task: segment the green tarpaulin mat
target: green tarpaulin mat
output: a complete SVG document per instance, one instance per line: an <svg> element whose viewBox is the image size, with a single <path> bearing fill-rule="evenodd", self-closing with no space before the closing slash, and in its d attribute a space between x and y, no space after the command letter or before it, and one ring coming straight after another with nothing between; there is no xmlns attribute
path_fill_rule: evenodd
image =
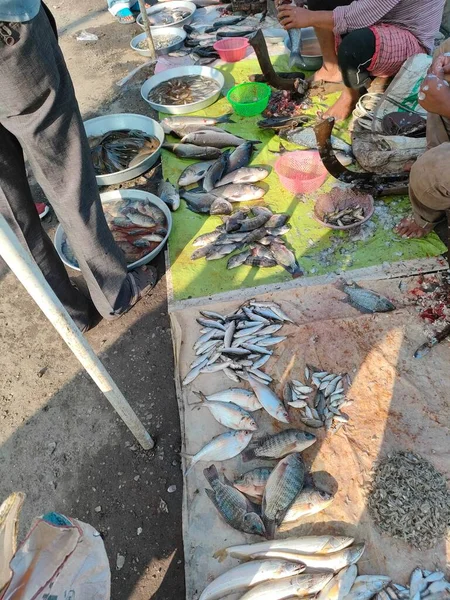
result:
<svg viewBox="0 0 450 600"><path fill-rule="evenodd" d="M298 199L283 188L273 170L261 184L268 191L261 200L252 202L247 205L267 205L273 212L290 214L291 229L285 238L307 277L354 270L385 264L437 256L447 249L434 232L421 240L405 240L395 234L391 229L410 209L408 197L385 198L376 201L375 216L356 233L334 231L324 227L313 219L314 198L319 191ZM168 245L172 302L233 291L243 288L289 281L291 277L282 267L266 268L243 266L227 271L227 257L218 260L208 261L203 258L193 261L191 255L195 249L193 243L196 237L214 229L222 222L220 217L195 214L186 208L186 203L182 200L180 209L173 214L173 228ZM271 132L260 130L255 123L262 117L246 118L233 115L234 122L223 126L226 130L248 139L258 139L262 142L254 153L251 164L273 166L278 156L280 138ZM236 63L221 63L218 67L226 79L225 91L235 84L247 81L250 74L260 72L257 59L249 59ZM178 159L170 151L162 150L163 176L176 184L180 174L193 161ZM197 115L216 116L230 112L231 108L224 96L217 102ZM288 71L286 55L274 57L273 64L278 71ZM327 191L335 181L330 175L320 191ZM348 131L336 129L333 133L340 137L348 139ZM327 97L327 103L334 101L335 95ZM295 147L282 141L287 148ZM238 209L243 204L233 204ZM321 107L315 106L314 112Z"/></svg>

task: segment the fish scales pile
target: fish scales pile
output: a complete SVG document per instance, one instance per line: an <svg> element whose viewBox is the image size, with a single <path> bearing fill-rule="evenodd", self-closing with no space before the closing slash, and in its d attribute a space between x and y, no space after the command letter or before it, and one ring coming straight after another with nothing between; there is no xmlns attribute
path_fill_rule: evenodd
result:
<svg viewBox="0 0 450 600"><path fill-rule="evenodd" d="M114 173L129 168L134 167L156 151L160 144L158 139L138 130L114 130L106 133L103 136L91 137L88 140L91 152L91 157L96 175L102 175Z"/></svg>
<svg viewBox="0 0 450 600"><path fill-rule="evenodd" d="M232 269L245 264L251 266L262 268L281 266L294 278L302 276L303 272L297 261L293 252L285 246L285 240L280 236L289 231L288 215L282 214L274 214L266 207L241 208L230 215L222 217L223 223L210 233L201 235L193 241L196 249L190 257L194 260L204 258L208 260L216 260L231 255L227 262L227 269Z"/></svg>
<svg viewBox="0 0 450 600"><path fill-rule="evenodd" d="M450 495L444 476L435 469L432 464L420 456L411 452L401 451L388 456L377 465L374 471L372 484L368 499L368 507L375 525L382 531L405 542L415 548L424 549L432 547L445 535L450 521Z"/></svg>
<svg viewBox="0 0 450 600"><path fill-rule="evenodd" d="M336 433L343 424L347 423L349 419L347 415L341 412L341 408L349 403L344 386L344 378L348 378L347 375L332 373L306 365L305 372L305 383L298 380L288 381L285 386L283 396L285 402L288 406L300 410L300 419L306 425L313 428L323 427Z"/></svg>
<svg viewBox="0 0 450 600"><path fill-rule="evenodd" d="M250 377L257 381L266 383L271 382L272 378L261 370L272 354L274 347L287 338L279 334L284 322L293 322L275 302L268 302L251 300L229 315L222 315L212 311L201 311L201 316L196 321L202 326L201 333L194 346L197 358L191 363L189 371L183 381L183 386L191 383L200 373L210 373L222 371L228 378L238 383L242 379L246 380Z"/></svg>

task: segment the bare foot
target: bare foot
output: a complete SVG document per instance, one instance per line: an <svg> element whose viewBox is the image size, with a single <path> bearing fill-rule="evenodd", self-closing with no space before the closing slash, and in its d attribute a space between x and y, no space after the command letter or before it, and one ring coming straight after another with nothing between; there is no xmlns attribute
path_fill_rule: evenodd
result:
<svg viewBox="0 0 450 600"><path fill-rule="evenodd" d="M316 82L321 81L329 83L342 83L342 75L340 71L337 67L334 69L328 69L324 66L315 72L311 79L312 82Z"/></svg>
<svg viewBox="0 0 450 600"><path fill-rule="evenodd" d="M342 93L334 105L327 110L324 114L324 118L330 117L334 117L336 121L344 120L348 118L352 113L356 105L357 101L359 97L359 91L346 88Z"/></svg>
<svg viewBox="0 0 450 600"><path fill-rule="evenodd" d="M412 216L408 216L401 220L399 224L395 227L394 231L404 238L421 238L429 234L434 228L434 224L429 224L424 227L417 224Z"/></svg>

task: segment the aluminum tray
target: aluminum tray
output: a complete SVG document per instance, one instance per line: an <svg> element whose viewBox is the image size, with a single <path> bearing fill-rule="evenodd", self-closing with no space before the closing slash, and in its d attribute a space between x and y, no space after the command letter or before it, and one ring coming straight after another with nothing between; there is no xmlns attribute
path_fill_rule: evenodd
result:
<svg viewBox="0 0 450 600"><path fill-rule="evenodd" d="M176 68L170 69L153 76L144 83L141 89L142 98L154 109L160 112L178 115L188 114L206 108L215 102L219 97L226 81L220 71L211 67L199 66L182 66ZM203 100L189 104L181 105L162 105L151 102L148 98L149 93L158 85L163 82L173 79L177 79L189 75L194 75L208 77L216 80L220 86L218 90L211 96Z"/></svg>
<svg viewBox="0 0 450 600"><path fill-rule="evenodd" d="M151 26L152 31L163 28L174 27L181 28L191 23L192 20L197 7L194 3L186 0L175 0L157 4L153 6L146 11L149 16L162 10L163 9L169 9L184 8L190 11L190 15L184 19L175 23L171 23L166 25L159 25ZM143 29L143 23L141 14L139 14L136 21L139 26Z"/></svg>
<svg viewBox="0 0 450 600"><path fill-rule="evenodd" d="M182 38L181 41L160 49L156 50L157 55L164 55L177 50L183 46L185 38L187 37L187 33L182 28L174 27L170 27L166 28L160 28L153 31L152 35L154 42L158 36L166 35L170 35ZM150 53L149 50L145 50L138 48L138 44L147 38L145 32L133 38L130 43L131 48L144 57L149 57Z"/></svg>

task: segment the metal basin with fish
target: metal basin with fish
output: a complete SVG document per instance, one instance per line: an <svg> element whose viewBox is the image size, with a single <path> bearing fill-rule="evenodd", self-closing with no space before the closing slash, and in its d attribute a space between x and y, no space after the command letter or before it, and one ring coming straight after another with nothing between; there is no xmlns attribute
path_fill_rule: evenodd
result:
<svg viewBox="0 0 450 600"><path fill-rule="evenodd" d="M164 15L174 13L174 18L170 22L158 24L154 24L150 21L152 31L160 28L177 27L183 28L184 26L190 24L196 10L196 5L192 2L184 0L174 0L154 5L146 10L147 14L151 20L156 19L155 15L164 13ZM141 14L139 14L136 21L139 26L143 29L143 23ZM186 17L178 19L177 16L183 14L184 12L189 13ZM162 19L163 22L166 19Z"/></svg>
<svg viewBox="0 0 450 600"><path fill-rule="evenodd" d="M117 190L100 194L101 201L106 211L108 206L121 200L136 201L141 201L155 206L161 210L166 220L166 226L167 232L158 246L140 258L140 259L128 264L128 271L148 263L156 257L160 253L167 241L172 229L172 216L168 207L161 199L154 195L145 191L130 189L124 190ZM64 253L63 249L66 242L66 238L65 233L61 225L59 224L55 234L54 245L62 261L69 267L75 270L80 271L79 267L73 262L73 257L67 256L68 252Z"/></svg>
<svg viewBox="0 0 450 600"><path fill-rule="evenodd" d="M302 32L301 54L304 60L306 70L316 71L321 68L323 63L323 59L319 43L313 27L308 27L306 28L302 28ZM286 47L290 53L291 47L290 40L287 35L284 41Z"/></svg>
<svg viewBox="0 0 450 600"><path fill-rule="evenodd" d="M152 31L152 35L157 55L164 55L177 50L182 47L187 35L183 28L173 27L168 27L166 28L160 28ZM143 56L150 57L150 52L148 49L140 48L140 44L146 42L146 33L142 33L133 38L130 43L131 48ZM158 41L167 37L171 37L174 41L167 45L158 46Z"/></svg>
<svg viewBox="0 0 450 600"><path fill-rule="evenodd" d="M141 94L144 100L149 103L152 108L160 112L181 115L191 113L206 108L215 102L219 97L225 83L225 79L221 72L214 68L198 66L183 66L164 71L152 77L145 82L141 89ZM213 80L217 84L208 96L200 100L191 103L181 104L160 104L149 99L149 95L161 84L165 82L170 82L179 83L182 78L191 76L202 77Z"/></svg>
<svg viewBox="0 0 450 600"><path fill-rule="evenodd" d="M88 138L101 136L110 131L121 130L138 130L143 132L148 135L158 139L160 143L158 148L154 153L147 156L138 164L130 168L124 169L113 173L96 176L97 184L101 186L111 185L124 182L132 179L149 170L157 160L160 154L160 148L164 141L164 132L161 126L157 122L150 118L143 115L127 113L119 114L107 115L90 119L84 122L85 130Z"/></svg>

